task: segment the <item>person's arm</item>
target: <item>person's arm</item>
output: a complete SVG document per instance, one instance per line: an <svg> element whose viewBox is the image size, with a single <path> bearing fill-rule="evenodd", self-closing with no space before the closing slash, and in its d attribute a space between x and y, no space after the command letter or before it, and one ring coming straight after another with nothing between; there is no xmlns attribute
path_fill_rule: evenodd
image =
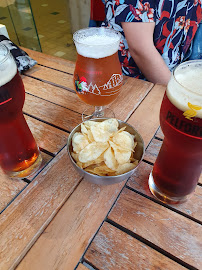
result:
<svg viewBox="0 0 202 270"><path fill-rule="evenodd" d="M153 35L155 24L154 22L142 23L144 22L122 22L122 26L129 48L129 52L141 71L148 80L155 83L167 84L170 78L171 74L163 59L155 47L153 41Z"/></svg>

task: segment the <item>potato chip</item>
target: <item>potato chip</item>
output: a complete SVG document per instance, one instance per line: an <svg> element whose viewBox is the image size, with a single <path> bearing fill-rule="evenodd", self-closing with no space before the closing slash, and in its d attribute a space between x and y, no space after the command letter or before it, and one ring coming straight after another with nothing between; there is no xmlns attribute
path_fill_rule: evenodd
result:
<svg viewBox="0 0 202 270"><path fill-rule="evenodd" d="M77 153L72 152L71 155L76 162L80 161L79 160L78 156L80 155Z"/></svg>
<svg viewBox="0 0 202 270"><path fill-rule="evenodd" d="M97 174L94 172L95 166L96 165L92 165L87 167L86 166L85 171L86 171L93 174Z"/></svg>
<svg viewBox="0 0 202 270"><path fill-rule="evenodd" d="M127 172L133 169L137 166L137 163L135 162L133 163L126 163L118 166L117 170L116 171L116 175L119 175Z"/></svg>
<svg viewBox="0 0 202 270"><path fill-rule="evenodd" d="M108 119L102 122L101 123L100 125L104 127L104 130L108 131L110 133L114 133L118 131L118 128L119 124L117 120L113 118L109 119Z"/></svg>
<svg viewBox="0 0 202 270"><path fill-rule="evenodd" d="M73 151L77 153L78 153L85 147L89 144L89 142L86 137L86 136L79 132L76 132L73 136L72 141Z"/></svg>
<svg viewBox="0 0 202 270"><path fill-rule="evenodd" d="M98 122L98 125L91 126L90 128L95 141L100 142L107 142L112 135L116 132L118 131L118 121L115 119L109 119L102 122Z"/></svg>
<svg viewBox="0 0 202 270"><path fill-rule="evenodd" d="M109 174L107 173L111 173L114 171L112 170L109 168L108 168L106 164L102 164L94 168L94 173L100 175L104 175L102 176Z"/></svg>
<svg viewBox="0 0 202 270"><path fill-rule="evenodd" d="M84 164L78 161L77 164L81 169L84 169L83 165Z"/></svg>
<svg viewBox="0 0 202 270"><path fill-rule="evenodd" d="M106 143L93 142L89 144L84 148L80 151L79 156L79 161L83 163L84 163L97 159L109 146L109 145L106 141Z"/></svg>
<svg viewBox="0 0 202 270"><path fill-rule="evenodd" d="M76 163L79 167L83 169L84 168L83 163L80 162L78 158L79 154L77 153L72 152L71 155L76 162Z"/></svg>
<svg viewBox="0 0 202 270"><path fill-rule="evenodd" d="M134 157L133 153L135 148L137 144L134 140L135 136L126 131L126 126L118 129L119 122L115 119L108 119L102 122L88 121L81 124L81 132L76 132L73 136L72 141L73 151L71 154L73 158L76 162L78 166L88 172L96 175L105 176L114 176L122 174L131 170L137 166L138 162Z"/></svg>
<svg viewBox="0 0 202 270"><path fill-rule="evenodd" d="M131 155L131 150L124 150L115 144L113 142L109 141L111 146L113 149L115 156L116 159L119 164L123 164L129 162Z"/></svg>
<svg viewBox="0 0 202 270"><path fill-rule="evenodd" d="M133 150L135 145L134 141L134 137L136 136L131 135L129 132L125 131L120 131L122 132L118 132L113 136L112 141L121 148L127 150Z"/></svg>
<svg viewBox="0 0 202 270"><path fill-rule="evenodd" d="M94 126L99 125L99 122L91 121L84 121L86 122L82 123L86 128L86 129L90 129L91 126Z"/></svg>
<svg viewBox="0 0 202 270"><path fill-rule="evenodd" d="M104 161L105 163L108 167L109 168L113 170L116 170L118 166L118 163L116 159L115 158L114 152L110 146L104 153Z"/></svg>
<svg viewBox="0 0 202 270"><path fill-rule="evenodd" d="M115 134L123 131L126 129L126 126L123 127L116 132Z"/></svg>
<svg viewBox="0 0 202 270"><path fill-rule="evenodd" d="M91 130L88 130L86 135L88 138L89 142L93 142L94 140L94 138L92 134Z"/></svg>
<svg viewBox="0 0 202 270"><path fill-rule="evenodd" d="M104 143L108 141L111 135L111 133L108 133L110 132L104 130L102 126L95 127L97 126L92 126L91 129L92 134L95 141L98 142L102 142Z"/></svg>
<svg viewBox="0 0 202 270"><path fill-rule="evenodd" d="M131 155L130 162L133 163L134 162L138 162L138 160L137 160L132 156L134 155Z"/></svg>
<svg viewBox="0 0 202 270"><path fill-rule="evenodd" d="M85 125L86 124L81 123L81 132L82 134L86 134L87 135L88 134L88 130Z"/></svg>
<svg viewBox="0 0 202 270"><path fill-rule="evenodd" d="M104 153L102 153L97 159L84 163L82 163L83 168L85 168L89 166L95 164L93 165L98 164L99 164L104 161Z"/></svg>
<svg viewBox="0 0 202 270"><path fill-rule="evenodd" d="M82 122L81 127L81 133L85 135L89 142L90 143L94 141L94 139L91 131L88 126L86 129L86 127Z"/></svg>
<svg viewBox="0 0 202 270"><path fill-rule="evenodd" d="M112 173L113 171L107 167L105 163L103 162L99 163L101 164L94 165L96 164L92 165L91 165L84 169L88 172L91 173L98 175L105 176L109 173Z"/></svg>

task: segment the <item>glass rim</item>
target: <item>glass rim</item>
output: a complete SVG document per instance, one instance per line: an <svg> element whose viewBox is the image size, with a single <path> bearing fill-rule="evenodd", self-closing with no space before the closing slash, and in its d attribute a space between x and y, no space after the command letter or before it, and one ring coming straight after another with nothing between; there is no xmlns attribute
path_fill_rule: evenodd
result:
<svg viewBox="0 0 202 270"><path fill-rule="evenodd" d="M4 63L8 58L10 54L10 52L8 48L3 44L0 44L0 49L1 47L6 50L4 51L6 52L4 56L0 61L0 65Z"/></svg>
<svg viewBox="0 0 202 270"><path fill-rule="evenodd" d="M120 39L116 41L108 44L106 45L110 45L110 46L115 43L119 41L120 43L121 37L121 33L117 31L112 28L101 26L103 27L88 27L77 30L73 35L73 39L74 43L82 44L86 45L84 43L79 41L75 39L75 37L79 32L83 32L87 30L90 30L97 29L97 30L102 28L103 29L107 30L108 32L108 30L115 33L119 38ZM94 44L93 46L103 46L103 44L96 44L96 45Z"/></svg>
<svg viewBox="0 0 202 270"><path fill-rule="evenodd" d="M193 93L194 95L201 96L201 95L195 92L193 92L193 91L182 84L176 79L176 75L175 74L178 68L181 68L183 66L187 66L188 64L197 63L197 62L202 64L202 59L194 59L196 60L191 60L183 62L178 65L174 68L172 72L173 76L174 79L176 83L177 83L187 91Z"/></svg>

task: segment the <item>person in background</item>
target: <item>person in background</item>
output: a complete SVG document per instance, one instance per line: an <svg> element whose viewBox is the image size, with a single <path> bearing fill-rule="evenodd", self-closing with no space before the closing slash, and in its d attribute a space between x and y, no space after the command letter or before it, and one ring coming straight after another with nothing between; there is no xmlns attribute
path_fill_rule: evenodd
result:
<svg viewBox="0 0 202 270"><path fill-rule="evenodd" d="M100 27L105 18L105 9L104 5L103 0L91 0L90 16L89 27Z"/></svg>
<svg viewBox="0 0 202 270"><path fill-rule="evenodd" d="M154 83L158 83L167 84L169 80L174 67L186 59L190 46L202 17L202 7L201 0L105 0L105 12L106 14L105 25L118 31L122 34L122 39L119 50L119 57L122 67L123 74L129 76L141 79L146 79Z"/></svg>
<svg viewBox="0 0 202 270"><path fill-rule="evenodd" d="M188 59L189 60L202 59L202 21L201 21L197 30L196 34L194 38L194 42L193 43L190 51L190 55Z"/></svg>

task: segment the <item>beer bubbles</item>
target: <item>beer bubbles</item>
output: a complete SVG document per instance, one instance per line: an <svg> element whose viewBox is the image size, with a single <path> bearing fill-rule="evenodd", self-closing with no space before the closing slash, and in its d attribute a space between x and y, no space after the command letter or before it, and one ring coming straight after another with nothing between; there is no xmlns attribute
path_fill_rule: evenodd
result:
<svg viewBox="0 0 202 270"><path fill-rule="evenodd" d="M82 119L85 120L89 120L93 118L104 117L114 118L115 116L113 112L109 109L102 107L109 104L115 100L119 93L122 85L123 79L120 62L118 56L118 50L121 36L120 33L112 29L96 27L78 30L73 36L77 51L77 60L74 75L75 89L78 96L87 104L95 106L95 110L90 112L88 110L83 112Z"/></svg>
<svg viewBox="0 0 202 270"><path fill-rule="evenodd" d="M194 192L201 173L202 165L202 81L202 60L196 60L194 61L188 61L181 64L175 69L168 84L167 89L162 102L160 113L160 124L165 137L161 148L149 178L149 186L151 191L156 197L164 202L171 204L176 204L184 202Z"/></svg>

